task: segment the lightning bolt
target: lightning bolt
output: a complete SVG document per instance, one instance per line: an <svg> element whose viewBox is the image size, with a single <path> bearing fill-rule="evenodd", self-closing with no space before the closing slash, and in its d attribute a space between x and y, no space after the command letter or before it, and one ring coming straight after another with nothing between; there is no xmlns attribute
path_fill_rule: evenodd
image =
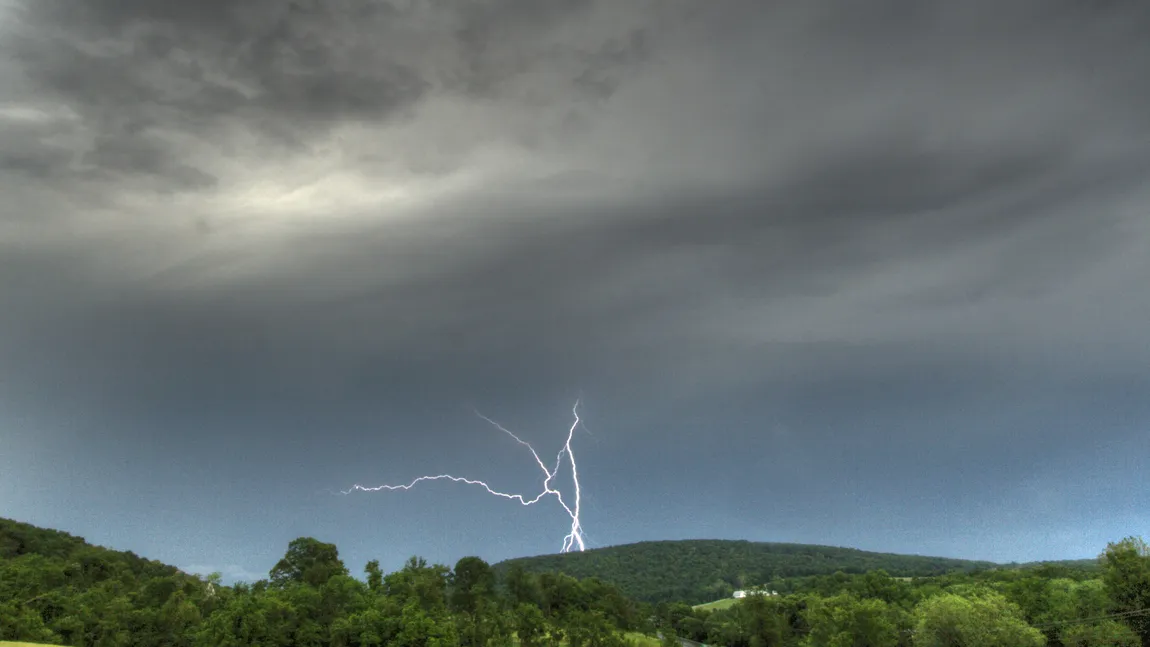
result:
<svg viewBox="0 0 1150 647"><path fill-rule="evenodd" d="M552 495L571 519L570 531L563 539L561 551L565 553L577 549L581 551L586 550L585 537L581 523L581 492L575 455L571 445L575 432L581 422L578 412L580 403L577 399L572 409L573 421L568 431L566 441L557 454L554 467L550 469L531 445L496 421L475 410L477 416L528 449L545 476L542 491L531 499L519 494L506 493L494 489L484 481L445 474L421 476L404 485L361 486L357 484L340 493L346 495L356 491L370 492L404 490L409 490L421 482L444 480L478 486L495 496L516 501L525 506L533 505ZM566 456L571 469L574 492L574 504L568 504L561 491L551 486L564 461Z"/></svg>

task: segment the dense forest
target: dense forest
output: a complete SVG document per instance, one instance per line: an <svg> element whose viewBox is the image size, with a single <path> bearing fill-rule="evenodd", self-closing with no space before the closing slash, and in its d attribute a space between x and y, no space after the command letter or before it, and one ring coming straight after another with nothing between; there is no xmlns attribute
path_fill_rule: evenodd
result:
<svg viewBox="0 0 1150 647"><path fill-rule="evenodd" d="M678 601L695 604L728 597L736 590L788 578L836 573L860 574L881 569L896 577L928 576L957 571L972 571L997 567L993 563L944 558L878 553L846 548L797 544L718 540L680 540L643 542L572 553L513 559L495 565L499 572L515 564L531 573L561 571L576 577L597 577L617 585L629 597L647 602Z"/></svg>
<svg viewBox="0 0 1150 647"><path fill-rule="evenodd" d="M307 537L294 540L264 581L224 587L217 576L201 578L129 553L91 546L78 537L0 518L0 639L99 647L141 646L212 647L255 645L262 647L301 646L478 647L510 644L513 635L521 647L623 647L626 632L653 634L649 612L622 595L615 587L592 578L579 580L557 573L535 575L514 568L498 583L492 567L478 557L463 557L451 569L413 556L400 571L384 574L376 560L365 565L362 579L353 578L339 556L336 546Z"/></svg>
<svg viewBox="0 0 1150 647"><path fill-rule="evenodd" d="M894 577L883 569L810 575L772 573L780 595L753 595L720 608L694 607L682 600L651 603L630 600L618 586L593 577L579 579L560 572L530 572L517 560L494 568L478 557L463 557L451 568L413 557L398 571L384 574L375 560L365 564L360 578L352 576L333 545L305 537L294 540L265 580L225 587L216 576L198 577L132 554L91 546L76 536L0 519L0 640L18 640L92 647L146 646L481 647L680 647L679 638L725 647L1134 647L1150 644L1150 546L1133 537L1108 545L1096 563L1072 563L981 569L966 561L957 570L918 577ZM669 560L664 569L675 573L679 565Z"/></svg>
<svg viewBox="0 0 1150 647"><path fill-rule="evenodd" d="M1109 545L1096 564L1063 563L948 574L921 578L895 578L880 570L861 574L838 573L785 580L789 592L766 596L753 596L715 611L680 603L661 603L656 607L657 625L684 637L726 647L1012 647L1150 647L1150 547L1140 539L1129 538Z"/></svg>

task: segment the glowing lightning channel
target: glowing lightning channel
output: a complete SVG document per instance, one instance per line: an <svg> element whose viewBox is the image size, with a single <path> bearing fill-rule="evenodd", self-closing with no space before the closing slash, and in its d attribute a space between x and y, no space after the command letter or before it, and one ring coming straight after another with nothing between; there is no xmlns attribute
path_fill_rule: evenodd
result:
<svg viewBox="0 0 1150 647"><path fill-rule="evenodd" d="M565 443L558 452L554 468L549 469L531 445L497 422L476 411L476 415L529 449L537 464L545 475L542 492L530 499L520 494L511 494L495 490L484 481L453 476L448 474L420 476L406 485L392 485L364 486L356 484L340 493L346 495L354 491L376 492L381 491L409 490L421 481L449 480L454 482L480 486L494 496L514 500L525 506L533 505L549 495L554 496L571 519L570 533L564 537L561 552L569 552L576 548L581 551L585 550L585 538L580 519L581 501L581 491L575 457L571 445L575 431L581 423L578 411L579 403L578 399L572 409L574 420L570 428ZM564 499L561 491L552 487L551 483L562 465L565 454L571 467L574 490L574 506L570 506Z"/></svg>

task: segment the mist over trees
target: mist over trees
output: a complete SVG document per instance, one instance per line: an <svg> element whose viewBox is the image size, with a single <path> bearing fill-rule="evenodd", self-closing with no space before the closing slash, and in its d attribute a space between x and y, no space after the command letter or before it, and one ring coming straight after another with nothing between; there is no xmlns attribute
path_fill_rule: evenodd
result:
<svg viewBox="0 0 1150 647"><path fill-rule="evenodd" d="M720 647L1134 647L1150 644L1150 550L1142 539L1129 538L1108 545L1095 565L1061 564L959 571L923 577L894 577L881 569L858 573L837 572L779 579L780 595L753 595L712 608L694 607L683 601L642 602L624 594L621 588L596 577L577 578L558 571L532 572L517 560L496 568L478 557L463 557L451 567L412 557L396 572L384 573L378 561L368 561L357 578L341 559L336 545L305 536L292 541L265 580L225 587L217 575L202 578L133 554L96 547L68 534L0 519L0 639L96 647L162 646L359 647L678 647L680 637Z"/></svg>

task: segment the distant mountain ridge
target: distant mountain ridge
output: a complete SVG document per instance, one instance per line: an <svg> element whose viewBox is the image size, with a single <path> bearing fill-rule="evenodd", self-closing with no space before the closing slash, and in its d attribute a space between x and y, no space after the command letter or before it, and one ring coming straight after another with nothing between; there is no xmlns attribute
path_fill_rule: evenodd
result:
<svg viewBox="0 0 1150 647"><path fill-rule="evenodd" d="M832 574L836 572L859 573L881 569L896 577L922 577L957 571L972 571L1006 567L994 562L864 551L852 548L786 543L753 542L744 540L671 540L642 542L571 553L509 559L495 565L503 573L516 565L529 572L560 571L578 578L596 577L619 586L628 597L648 602L679 601L695 604L727 597L735 590L787 578Z"/></svg>

